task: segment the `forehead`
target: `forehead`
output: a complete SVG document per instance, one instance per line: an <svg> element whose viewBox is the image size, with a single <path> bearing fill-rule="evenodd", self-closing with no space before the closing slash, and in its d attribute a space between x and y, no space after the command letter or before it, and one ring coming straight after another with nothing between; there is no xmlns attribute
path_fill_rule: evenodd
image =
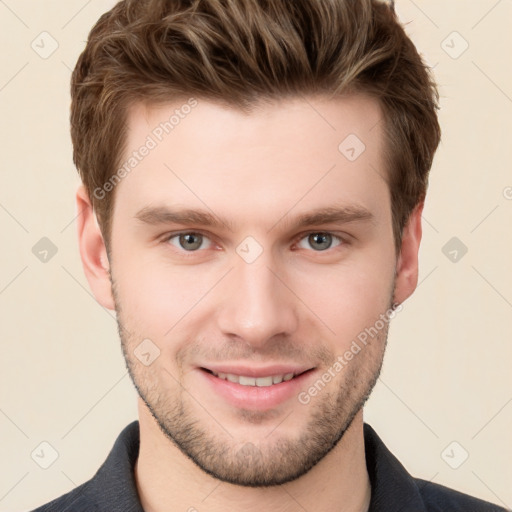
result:
<svg viewBox="0 0 512 512"><path fill-rule="evenodd" d="M249 219L267 212L274 219L280 210L287 211L296 204L303 212L310 206L331 203L358 204L378 214L379 201L384 209L388 194L383 148L382 112L377 100L361 95L332 99L314 97L289 99L258 106L249 114L208 101L184 99L170 104L149 107L138 104L130 108L125 150L121 160L128 172L117 186L115 210L132 216L143 207L178 203L182 206L221 209L227 218L234 213L242 220L245 214Z"/></svg>

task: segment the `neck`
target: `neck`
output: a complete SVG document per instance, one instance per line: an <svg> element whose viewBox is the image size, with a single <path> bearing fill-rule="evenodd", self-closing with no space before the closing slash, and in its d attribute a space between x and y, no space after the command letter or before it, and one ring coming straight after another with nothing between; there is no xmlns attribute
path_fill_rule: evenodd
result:
<svg viewBox="0 0 512 512"><path fill-rule="evenodd" d="M275 512L290 512L302 509L320 512L367 512L370 502L371 490L365 458L362 409L357 415L339 443L321 461L302 477L282 485L263 488L242 487L217 480L200 469L171 442L164 435L143 402L139 399L140 448L134 470L137 488L143 509L147 512L163 512L169 510L170 505L177 510L218 512L233 508L250 512L259 512L263 509L271 509Z"/></svg>

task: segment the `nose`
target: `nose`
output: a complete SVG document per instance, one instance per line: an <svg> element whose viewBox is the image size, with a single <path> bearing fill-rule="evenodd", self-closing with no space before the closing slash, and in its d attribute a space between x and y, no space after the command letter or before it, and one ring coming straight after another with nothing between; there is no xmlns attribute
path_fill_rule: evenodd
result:
<svg viewBox="0 0 512 512"><path fill-rule="evenodd" d="M223 335L229 338L236 338L249 344L256 348L261 348L279 337L289 337L296 331L298 324L298 311L299 301L290 288L294 288L287 282L286 271L278 271L269 251L264 251L254 263L248 263L235 255L235 267L229 274L224 285L219 292L224 296L217 311L218 326Z"/></svg>

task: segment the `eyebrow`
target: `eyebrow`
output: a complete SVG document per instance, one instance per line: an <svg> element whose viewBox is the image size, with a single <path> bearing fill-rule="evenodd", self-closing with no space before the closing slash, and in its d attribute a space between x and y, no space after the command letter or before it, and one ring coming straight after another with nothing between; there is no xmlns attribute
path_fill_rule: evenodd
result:
<svg viewBox="0 0 512 512"><path fill-rule="evenodd" d="M143 223L149 225L176 224L187 226L205 226L219 229L224 228L231 232L235 231L235 226L233 222L215 215L210 211L198 209L172 209L166 206L147 206L138 211L134 217ZM342 206L329 206L316 209L291 218L286 214L274 224L270 231L280 222L284 222L285 229L297 230L309 226L333 223L342 224L359 221L374 222L375 216L367 209L358 205L344 205Z"/></svg>

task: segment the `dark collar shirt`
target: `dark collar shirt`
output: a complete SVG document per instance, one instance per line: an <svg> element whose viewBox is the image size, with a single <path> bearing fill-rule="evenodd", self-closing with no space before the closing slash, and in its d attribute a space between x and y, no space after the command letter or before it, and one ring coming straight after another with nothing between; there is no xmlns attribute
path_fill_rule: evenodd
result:
<svg viewBox="0 0 512 512"><path fill-rule="evenodd" d="M387 448L370 425L364 423L364 433L367 468L371 484L371 500L369 512L505 512L506 509L434 483L412 477L393 454ZM121 432L106 460L96 473L93 478L69 492L38 508L31 512L144 512L138 495L134 477L134 467L139 451L139 421L134 421ZM168 512L174 512L171 507Z"/></svg>

